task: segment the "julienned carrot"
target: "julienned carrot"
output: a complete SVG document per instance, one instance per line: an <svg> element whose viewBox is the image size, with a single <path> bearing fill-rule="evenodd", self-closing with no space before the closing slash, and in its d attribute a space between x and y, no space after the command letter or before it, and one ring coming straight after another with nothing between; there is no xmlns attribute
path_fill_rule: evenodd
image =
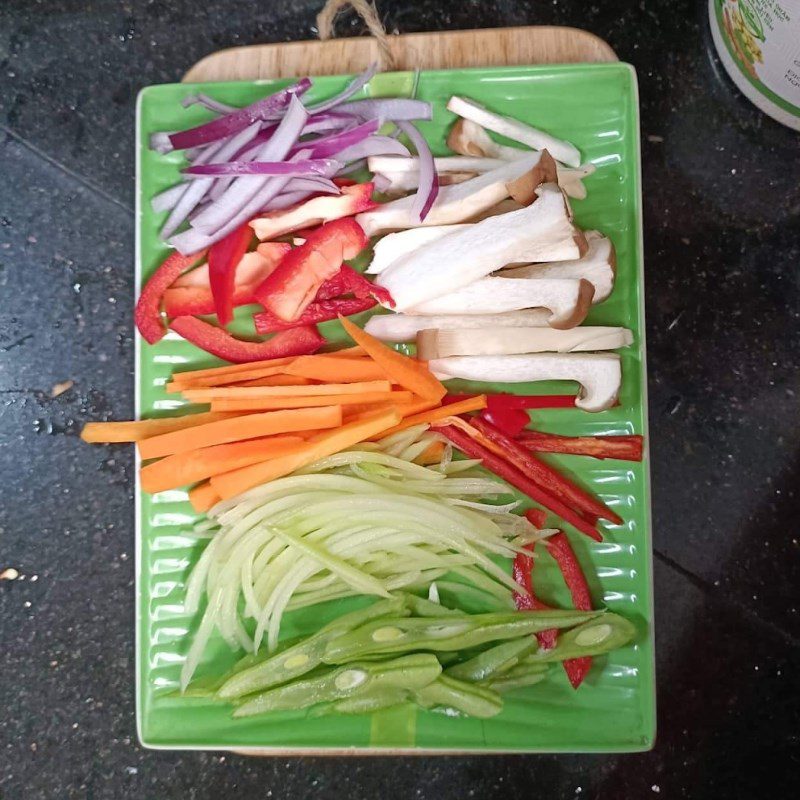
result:
<svg viewBox="0 0 800 800"><path fill-rule="evenodd" d="M86 423L81 433L82 440L88 443L110 443L137 442L150 437L194 427L235 417L235 413L219 412L205 412L177 417L128 421L96 422Z"/></svg>
<svg viewBox="0 0 800 800"><path fill-rule="evenodd" d="M243 370L234 373L211 376L191 384L178 380L173 380L166 386L167 392L180 392L187 388L208 388L260 378L271 376L283 373L288 364L263 367L257 369Z"/></svg>
<svg viewBox="0 0 800 800"><path fill-rule="evenodd" d="M315 382L309 379L303 378L297 376L281 373L271 376L238 382L228 385L232 387L249 386L298 386L311 385Z"/></svg>
<svg viewBox="0 0 800 800"><path fill-rule="evenodd" d="M361 345L371 358L384 369L392 381L414 392L424 399L439 400L445 396L446 389L423 364L392 349L351 322L345 317L339 316L340 321L345 330L357 344Z"/></svg>
<svg viewBox="0 0 800 800"><path fill-rule="evenodd" d="M439 464L445 448L444 442L438 441L434 441L418 456L412 460L416 463L424 466L427 465Z"/></svg>
<svg viewBox="0 0 800 800"><path fill-rule="evenodd" d="M160 457L210 446L276 434L282 434L305 430L333 428L341 424L341 406L330 406L300 409L275 411L259 414L248 414L238 417L146 439L138 443L140 455L144 459Z"/></svg>
<svg viewBox="0 0 800 800"><path fill-rule="evenodd" d="M320 381L340 382L357 382L377 380L383 380L387 379L387 373L380 365L368 358L353 358L313 356L311 357L299 357L292 363L284 368L286 373Z"/></svg>
<svg viewBox="0 0 800 800"><path fill-rule="evenodd" d="M216 399L211 402L212 409L227 412L250 412L274 409L301 408L329 405L340 405L347 409L351 406L362 406L361 410L367 410L376 404L391 404L403 408L413 397L412 393L404 391L390 391L386 392L368 392L361 394L310 396L246 398L242 399L232 398L222 398Z"/></svg>
<svg viewBox="0 0 800 800"><path fill-rule="evenodd" d="M174 372L171 377L173 381L188 384L203 384L205 380L222 375L230 375L262 368L284 366L294 360L294 356L283 357L239 364L233 364L219 367L181 372Z"/></svg>
<svg viewBox="0 0 800 800"><path fill-rule="evenodd" d="M151 494L197 482L211 476L290 453L305 445L305 440L298 436L286 435L265 437L202 448L165 457L143 467L140 473L141 487Z"/></svg>
<svg viewBox="0 0 800 800"><path fill-rule="evenodd" d="M467 399L430 410L405 416L401 422L390 430L383 433L382 436L390 435L421 423L434 423L449 417L473 411L477 411L486 407L486 395L478 395Z"/></svg>
<svg viewBox="0 0 800 800"><path fill-rule="evenodd" d="M387 411L369 415L362 419L354 421L330 432L325 432L313 437L302 451L212 477L211 485L222 499L227 499L243 492L255 486L286 475L321 458L334 454L373 436L397 423L401 418L396 411Z"/></svg>
<svg viewBox="0 0 800 800"><path fill-rule="evenodd" d="M207 511L222 499L207 480L192 489L189 493L189 501L193 508L198 513L204 513Z"/></svg>
<svg viewBox="0 0 800 800"><path fill-rule="evenodd" d="M369 382L326 384L299 386L253 387L224 387L205 389L188 389L183 392L185 398L200 402L209 402L222 398L249 399L271 397L291 397L321 395L358 394L369 392L387 392L391 390L391 385L389 381L369 381Z"/></svg>

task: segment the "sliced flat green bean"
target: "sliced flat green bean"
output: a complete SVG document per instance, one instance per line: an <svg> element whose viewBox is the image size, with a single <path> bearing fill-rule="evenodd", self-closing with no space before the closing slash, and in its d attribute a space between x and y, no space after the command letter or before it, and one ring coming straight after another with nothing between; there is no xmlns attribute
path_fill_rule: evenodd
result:
<svg viewBox="0 0 800 800"><path fill-rule="evenodd" d="M429 685L416 691L413 696L416 703L425 708L432 708L439 707L456 710L465 714L479 718L487 718L497 715L502 709L502 700L495 690L442 675Z"/></svg>
<svg viewBox="0 0 800 800"><path fill-rule="evenodd" d="M307 673L319 665L327 644L335 638L372 620L390 615L395 619L398 615L409 613L404 597L398 597L380 601L336 619L316 633L297 644L231 676L218 690L218 697L225 699L233 699L290 681Z"/></svg>
<svg viewBox="0 0 800 800"><path fill-rule="evenodd" d="M531 636L525 636L520 638L505 642L490 648L470 659L454 665L447 668L445 674L449 677L471 682L484 681L507 671L518 665L523 658L536 650L537 644L535 637Z"/></svg>
<svg viewBox="0 0 800 800"><path fill-rule="evenodd" d="M403 704L408 702L409 694L406 690L385 688L374 691L367 692L362 695L349 698L324 705L315 715L326 715L334 713L349 714L360 714L371 713Z"/></svg>
<svg viewBox="0 0 800 800"><path fill-rule="evenodd" d="M499 675L494 678L480 684L499 693L505 692L537 684L542 681L547 677L547 670L532 670L529 665L526 667L520 666L506 673Z"/></svg>
<svg viewBox="0 0 800 800"><path fill-rule="evenodd" d="M421 650L442 651L462 650L489 642L512 639L551 628L570 628L597 617L604 612L590 612L549 610L545 611L494 613L466 616L445 616L438 618L385 618L370 622L329 641L321 659L326 663L341 663L376 654L394 654Z"/></svg>
<svg viewBox="0 0 800 800"><path fill-rule="evenodd" d="M410 609L413 616L426 618L448 616L464 616L465 612L458 609L450 608L413 594L405 594L407 604Z"/></svg>
<svg viewBox="0 0 800 800"><path fill-rule="evenodd" d="M636 628L630 621L614 613L607 613L600 617L589 621L564 633L560 633L555 647L546 651L540 650L528 658L532 661L551 662L586 656L600 655L621 647L632 641L636 635Z"/></svg>
<svg viewBox="0 0 800 800"><path fill-rule="evenodd" d="M414 654L380 662L356 662L322 672L318 675L294 681L258 694L247 700L234 711L234 717L250 716L274 711L302 709L317 704L355 698L366 694L379 695L381 691L402 689L413 690L422 688L436 679L441 673L441 666L433 654Z"/></svg>

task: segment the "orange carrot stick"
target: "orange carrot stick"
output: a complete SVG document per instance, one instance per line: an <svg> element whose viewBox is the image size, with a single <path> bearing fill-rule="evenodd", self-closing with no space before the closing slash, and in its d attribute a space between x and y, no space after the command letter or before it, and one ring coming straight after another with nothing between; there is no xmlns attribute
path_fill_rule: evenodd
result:
<svg viewBox="0 0 800 800"><path fill-rule="evenodd" d="M234 373L212 376L189 383L178 380L173 380L165 386L168 392L181 392L187 388L207 388L226 385L233 383L267 377L283 373L287 365L278 365L246 370L241 370Z"/></svg>
<svg viewBox="0 0 800 800"><path fill-rule="evenodd" d="M207 480L192 489L189 493L189 501L193 508L198 513L204 513L217 503L222 499Z"/></svg>
<svg viewBox="0 0 800 800"><path fill-rule="evenodd" d="M357 344L361 345L374 361L382 367L393 382L420 395L424 399L439 400L447 393L445 388L422 363L408 357L390 348L374 337L367 333L344 317L338 317L345 330Z"/></svg>
<svg viewBox="0 0 800 800"><path fill-rule="evenodd" d="M294 386L313 385L313 381L309 379L287 374L281 373L272 376L228 384L230 387L245 386Z"/></svg>
<svg viewBox="0 0 800 800"><path fill-rule="evenodd" d="M413 406L405 406L413 397L412 393L403 391L390 391L386 392L366 392L362 394L353 394L318 396L243 398L221 398L212 400L211 408L223 412L250 412L277 409L312 407L326 405L338 405L346 407L353 405L363 406L362 410L367 410L375 404L388 404L397 405L399 409L412 408Z"/></svg>
<svg viewBox="0 0 800 800"><path fill-rule="evenodd" d="M218 475L211 478L211 484L221 498L226 499L237 495L255 486L286 475L321 458L331 455L377 434L400 421L400 415L394 411L385 411L370 415L363 419L354 421L335 430L324 432L312 438L300 452L269 460L262 463Z"/></svg>
<svg viewBox="0 0 800 800"><path fill-rule="evenodd" d="M402 421L391 429L382 433L381 437L390 435L418 424L435 422L453 416L472 411L476 411L485 408L487 403L485 395L479 395L461 401L405 417Z"/></svg>
<svg viewBox="0 0 800 800"><path fill-rule="evenodd" d="M235 417L236 413L204 412L177 417L128 421L100 422L92 422L86 423L81 433L82 440L88 443L111 443L136 442L151 437Z"/></svg>
<svg viewBox="0 0 800 800"><path fill-rule="evenodd" d="M387 375L384 369L372 360L365 358L349 358L316 356L306 357L300 356L291 364L286 366L284 370L287 374L300 376L316 380L341 383L359 382L377 380L386 380Z"/></svg>
<svg viewBox="0 0 800 800"><path fill-rule="evenodd" d="M418 456L413 461L418 464L425 466L441 463L441 458L445 448L444 442L438 441L434 441Z"/></svg>
<svg viewBox="0 0 800 800"><path fill-rule="evenodd" d="M141 487L147 492L155 493L197 482L211 476L290 453L306 442L301 436L286 436L265 437L212 446L175 454L162 458L143 467L140 472Z"/></svg>
<svg viewBox="0 0 800 800"><path fill-rule="evenodd" d="M144 459L160 457L214 445L272 435L312 429L323 429L337 427L342 423L341 406L332 406L276 411L258 414L249 414L193 428L186 431L178 431L146 439L138 443L140 455Z"/></svg>
<svg viewBox="0 0 800 800"><path fill-rule="evenodd" d="M201 384L207 379L223 375L231 375L243 372L247 372L257 369L283 366L293 361L296 357L292 356L223 366L219 367L181 372L173 372L171 377L173 381L188 384Z"/></svg>
<svg viewBox="0 0 800 800"><path fill-rule="evenodd" d="M391 384L387 381L370 381L366 382L310 385L302 386L250 387L218 387L207 389L188 389L183 392L185 398L200 402L209 402L223 398L247 399L273 397L297 397L301 396L359 394L367 392L387 392L391 390Z"/></svg>

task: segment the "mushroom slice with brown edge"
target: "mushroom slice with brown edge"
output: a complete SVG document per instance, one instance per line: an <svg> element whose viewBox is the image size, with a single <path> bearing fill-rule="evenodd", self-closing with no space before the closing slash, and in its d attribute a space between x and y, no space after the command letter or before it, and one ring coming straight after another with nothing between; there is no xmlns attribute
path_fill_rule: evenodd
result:
<svg viewBox="0 0 800 800"><path fill-rule="evenodd" d="M369 274L379 274L401 257L412 252L422 246L453 232L469 227L467 223L466 224L448 225L414 228L389 234L380 239L373 248L373 259L366 271Z"/></svg>
<svg viewBox="0 0 800 800"><path fill-rule="evenodd" d="M620 356L616 354L606 353L567 353L563 354L542 353L526 355L458 356L429 361L428 367L441 379L457 378L486 382L523 383L550 380L564 380L577 381L582 388L574 404L585 411L599 412L612 407L618 398L622 377Z"/></svg>
<svg viewBox="0 0 800 800"><path fill-rule="evenodd" d="M472 101L453 95L446 106L448 110L491 131L527 145L537 150L547 149L559 161L571 167L578 167L580 163L580 153L574 145L512 118L497 114Z"/></svg>
<svg viewBox="0 0 800 800"><path fill-rule="evenodd" d="M611 293L614 286L616 270L616 257L614 247L611 241L598 231L585 231L588 250L580 259L575 260L533 264L502 270L501 276L520 279L552 279L559 278L584 279L590 281L595 288L593 304L602 303Z"/></svg>
<svg viewBox="0 0 800 800"><path fill-rule="evenodd" d="M522 205L527 206L534 202L538 197L536 189L544 183L556 184L558 180L556 162L545 148L541 153L541 157L536 165L529 170L507 184L508 193L511 198Z"/></svg>
<svg viewBox="0 0 800 800"><path fill-rule="evenodd" d="M491 327L480 330L426 329L419 332L416 339L417 357L427 361L453 356L472 355L504 355L543 352L586 352L602 350L612 350L629 345L633 340L632 332L621 327L582 326L567 330L537 327L522 328L514 327Z"/></svg>
<svg viewBox="0 0 800 800"><path fill-rule="evenodd" d="M369 237L386 231L399 230L416 227L459 223L474 217L508 197L506 184L530 169L540 158L540 153L528 153L525 158L507 163L500 167L458 184L442 187L432 207L422 222L412 209L414 197L408 196L383 204L377 208L357 215L356 220Z"/></svg>
<svg viewBox="0 0 800 800"><path fill-rule="evenodd" d="M437 314L499 314L503 312L534 308L548 308L551 312L547 322L551 328L568 329L577 326L584 320L591 306L594 289L590 282L583 280L537 280L496 278L490 277L479 280L440 297L429 300L408 310L412 314L432 315Z"/></svg>
<svg viewBox="0 0 800 800"><path fill-rule="evenodd" d="M541 308L488 315L436 315L428 316L404 314L382 314L372 316L365 325L365 331L383 341L399 343L414 341L419 331L427 329L445 329L449 330L480 329L495 327L546 327L551 314L550 310Z"/></svg>
<svg viewBox="0 0 800 800"><path fill-rule="evenodd" d="M545 184L538 189L539 199L528 207L490 218L451 233L420 247L394 262L380 274L377 282L389 291L394 299L396 311L405 311L429 300L440 297L483 277L508 264L579 259L587 246L583 234L571 223L571 211L561 191L553 184ZM469 182L445 189L459 189L473 182Z"/></svg>

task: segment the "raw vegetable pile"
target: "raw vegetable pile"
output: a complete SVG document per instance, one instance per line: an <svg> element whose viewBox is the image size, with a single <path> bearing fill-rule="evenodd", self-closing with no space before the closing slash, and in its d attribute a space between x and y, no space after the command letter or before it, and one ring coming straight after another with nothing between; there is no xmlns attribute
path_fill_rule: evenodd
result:
<svg viewBox="0 0 800 800"><path fill-rule="evenodd" d="M230 364L174 373L165 390L203 408L161 419L87 424L82 437L89 442L136 442L142 462L140 486L152 493L189 487L188 499L202 517L194 532L206 546L187 583L185 609L201 618L181 671L181 690L236 704L234 717L314 706L317 713L364 713L403 703L488 718L502 710L500 694L544 680L549 662L560 661L574 688L582 684L594 657L633 641L635 628L618 616L594 609L588 583L563 525L601 542L600 519L620 526L621 514L541 458L547 452L641 461L642 436L563 436L531 429L530 412L549 407L601 412L616 404L623 376L616 349L632 344L632 332L620 327L580 326L590 308L613 292L616 264L610 239L575 226L567 197L586 197L583 180L594 171L572 144L456 96L447 108L459 117L446 142L455 155L435 159L413 121L431 119L430 104L409 99L351 99L374 74L370 68L336 97L309 105L303 99L312 82L306 78L243 109L232 108L202 94L187 98L208 108L216 118L191 130L155 135L151 145L159 151L182 150L187 161L182 181L151 200L166 216L160 236L173 251L145 282L134 315L142 338L152 346L170 331ZM375 601L285 650L280 637L285 612L348 597L370 597ZM450 378L493 382L576 381L578 395L448 394ZM534 574L537 542L555 559L576 610L553 610L536 596ZM214 635L247 654L227 677L193 678ZM477 615L439 603L439 592L476 597L491 610ZM239 306L250 306L257 339L235 336L226 330ZM338 319L354 345L333 350L316 326ZM371 249L366 275L347 263ZM347 317L380 307L362 329ZM496 143L489 131L523 145L526 150ZM413 357L393 348L394 344L414 344ZM369 182L352 181L365 167L373 175Z"/></svg>

